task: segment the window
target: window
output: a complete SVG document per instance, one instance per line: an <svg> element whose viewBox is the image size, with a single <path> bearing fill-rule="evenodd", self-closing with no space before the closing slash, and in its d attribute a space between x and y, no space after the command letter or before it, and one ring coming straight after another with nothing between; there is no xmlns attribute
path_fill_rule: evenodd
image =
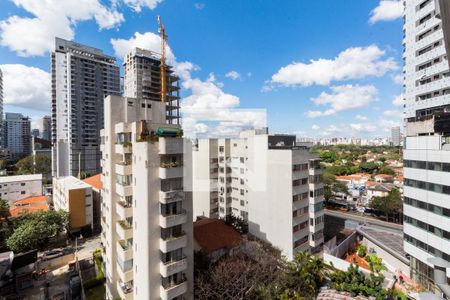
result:
<svg viewBox="0 0 450 300"><path fill-rule="evenodd" d="M25 186L25 183L21 183L21 186Z"/></svg>
<svg viewBox="0 0 450 300"><path fill-rule="evenodd" d="M21 191L21 194L25 194L25 191Z"/></svg>

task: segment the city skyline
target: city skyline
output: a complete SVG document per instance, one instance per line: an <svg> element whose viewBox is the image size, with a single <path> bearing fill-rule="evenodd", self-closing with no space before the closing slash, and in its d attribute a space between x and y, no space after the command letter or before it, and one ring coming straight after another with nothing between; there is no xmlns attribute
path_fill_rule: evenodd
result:
<svg viewBox="0 0 450 300"><path fill-rule="evenodd" d="M135 46L159 52L159 41L156 16L161 15L165 23L169 37L169 57L181 79L182 85L183 126L187 131L232 133L223 116L209 113L218 109L234 114L245 113L244 126L260 124L260 110L266 110L265 124L274 132L296 134L300 137L388 137L392 127L401 125L401 20L401 3L397 1L351 1L331 5L322 1L315 3L287 3L283 7L273 4L197 2L193 1L115 1L115 6L108 7L109 1L83 0L98 10L90 8L76 14L70 11L71 0L52 8L60 13L60 17L44 18L47 3L32 6L21 0L0 3L0 66L5 74L5 112L21 112L34 120L50 112L50 56L55 35L101 49L107 54L116 56L120 65L124 55ZM32 39L12 39L13 34L32 34L22 30L27 23L42 26ZM19 86L21 76L33 77L26 86ZM325 70L330 74L326 79L314 75ZM327 22L315 16L319 10L327 17ZM56 31L48 24L59 24L61 28ZM174 7L180 8L176 14L170 13ZM255 9L260 13L248 14L250 9ZM223 121L228 126L219 126L215 123ZM271 39L270 46L264 41ZM197 113L205 109L208 113Z"/></svg>

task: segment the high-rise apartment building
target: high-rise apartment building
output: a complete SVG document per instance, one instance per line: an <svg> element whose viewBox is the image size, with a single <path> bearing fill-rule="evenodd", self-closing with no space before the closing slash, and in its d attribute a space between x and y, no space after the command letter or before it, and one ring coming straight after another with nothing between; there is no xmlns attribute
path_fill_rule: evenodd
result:
<svg viewBox="0 0 450 300"><path fill-rule="evenodd" d="M24 116L19 113L6 113L3 125L4 139L4 146L9 149L11 157L15 159L31 154L32 147L31 144L31 124L29 118Z"/></svg>
<svg viewBox="0 0 450 300"><path fill-rule="evenodd" d="M120 69L115 63L115 58L104 54L101 50L58 38L55 39L55 50L52 54L52 139L53 147L52 151L53 161L52 170L53 176L77 176L81 173L96 174L101 171L100 163L101 155L99 147L100 131L103 127L103 106L104 98L109 95L118 95L120 91Z"/></svg>
<svg viewBox="0 0 450 300"><path fill-rule="evenodd" d="M392 146L396 147L400 146L401 142L401 134L400 127L398 126L391 128L391 136Z"/></svg>
<svg viewBox="0 0 450 300"><path fill-rule="evenodd" d="M192 144L181 137L182 131L177 118L172 118L166 109L170 109L171 100L167 103L162 103L157 95L157 88L152 89L151 97L143 96L147 91L147 84L160 84L160 72L149 64L159 60L154 53L147 52L148 57L127 56L125 63L126 93L139 95L138 98L111 96L105 99L105 128L101 131L102 141L103 194L102 211L102 241L105 248L104 254L107 294L107 299L114 299L118 296L122 299L193 299L193 269L192 184L191 166ZM144 78L135 70L153 68ZM179 79L169 73L169 86Z"/></svg>
<svg viewBox="0 0 450 300"><path fill-rule="evenodd" d="M297 251L315 251L323 244L324 208L322 173L319 159L310 153L306 147L296 145L296 137L288 135L269 135L267 129L243 131L237 139L200 139L193 152L193 185L194 217L203 216L214 218L224 218L230 214L248 221L250 233L282 250L283 254L292 259Z"/></svg>
<svg viewBox="0 0 450 300"><path fill-rule="evenodd" d="M138 48L134 48L125 58L123 64L125 72L124 79L124 96L136 98L141 100L143 105L150 105L155 101L161 101L161 85L160 60L157 54L148 50ZM180 124L180 114L179 79L174 73L172 67L168 65L166 67L166 103L165 112L168 124Z"/></svg>
<svg viewBox="0 0 450 300"><path fill-rule="evenodd" d="M434 278L433 269L440 268L444 271L450 264L450 183L448 179L450 167L450 75L441 19L436 17L436 2L432 0L406 0L404 15L404 77L405 119L404 170L404 248L410 257L411 274L414 279L431 288L438 278ZM447 277L450 277L450 269L446 269Z"/></svg>
<svg viewBox="0 0 450 300"><path fill-rule="evenodd" d="M51 117L49 116L45 116L41 118L38 121L39 137L42 139L50 141L51 139Z"/></svg>

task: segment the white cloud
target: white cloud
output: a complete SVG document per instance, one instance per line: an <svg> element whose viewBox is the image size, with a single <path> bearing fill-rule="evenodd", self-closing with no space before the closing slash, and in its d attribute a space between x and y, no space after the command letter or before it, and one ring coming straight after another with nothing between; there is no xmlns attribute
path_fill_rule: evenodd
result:
<svg viewBox="0 0 450 300"><path fill-rule="evenodd" d="M328 126L322 130L320 134L323 136L328 136L340 134L346 131L340 127L338 127L335 125L330 125Z"/></svg>
<svg viewBox="0 0 450 300"><path fill-rule="evenodd" d="M379 21L391 21L402 17L403 13L403 5L401 0L381 0L379 4L376 8L371 11L370 16L369 23L373 24Z"/></svg>
<svg viewBox="0 0 450 300"><path fill-rule="evenodd" d="M366 121L367 119L367 117L362 115L358 115L360 114L356 115L355 117L357 120Z"/></svg>
<svg viewBox="0 0 450 300"><path fill-rule="evenodd" d="M0 44L21 56L42 56L54 49L54 40L55 36L70 40L74 38L75 33L74 28L77 23L82 21L95 20L100 29L110 29L116 27L124 21L123 15L115 9L115 5L112 9L102 4L99 0L48 0L44 1L26 0L13 0L14 4L29 13L33 17L22 17L15 15L11 16L5 20L0 21Z"/></svg>
<svg viewBox="0 0 450 300"><path fill-rule="evenodd" d="M317 105L329 105L329 108L323 111L310 111L306 112L306 115L311 118L334 115L338 112L345 110L363 107L367 105L374 100L378 92L374 86L370 85L361 86L359 85L345 85L341 86L332 86L331 89L332 93L323 92L317 97L310 100Z"/></svg>
<svg viewBox="0 0 450 300"><path fill-rule="evenodd" d="M194 3L194 7L198 10L201 10L205 8L205 4L203 3Z"/></svg>
<svg viewBox="0 0 450 300"><path fill-rule="evenodd" d="M225 74L225 77L229 78L233 80L236 80L241 78L240 72L239 74L238 72L233 70L234 71L231 71Z"/></svg>
<svg viewBox="0 0 450 300"><path fill-rule="evenodd" d="M375 44L367 47L359 47L349 48L340 53L333 59L324 59L312 60L308 63L295 62L286 66L281 68L277 73L272 76L271 80L264 85L270 90L278 85L287 86L329 85L333 81L341 81L355 79L359 79L370 76L382 76L389 71L398 69L398 63L391 57L385 58L385 51L381 50Z"/></svg>
<svg viewBox="0 0 450 300"><path fill-rule="evenodd" d="M376 127L375 125L367 123L366 124L362 123L351 123L350 126L350 128L358 133L366 133L375 132L377 128Z"/></svg>
<svg viewBox="0 0 450 300"><path fill-rule="evenodd" d="M152 51L157 53L161 53L161 41L160 36L156 34L151 32L147 32L143 33L135 32L133 37L126 39L111 39L110 41L113 47L116 56L122 58L127 54L134 48L140 48ZM166 55L168 64L174 65L175 61L175 57L170 47L166 45Z"/></svg>
<svg viewBox="0 0 450 300"><path fill-rule="evenodd" d="M315 124L313 125L312 126L312 130L319 130L320 128L321 127Z"/></svg>
<svg viewBox="0 0 450 300"><path fill-rule="evenodd" d="M394 98L392 102L394 106L402 106L404 105L404 101L403 98L404 98L403 94L401 94L399 95Z"/></svg>
<svg viewBox="0 0 450 300"><path fill-rule="evenodd" d="M11 105L43 111L47 111L50 106L51 94L51 74L38 68L25 66L20 64L6 64L0 66L3 73L4 100L4 104Z"/></svg>
<svg viewBox="0 0 450 300"><path fill-rule="evenodd" d="M401 118L402 116L402 111L396 110L387 110L383 112L383 115L391 117L396 117Z"/></svg>
<svg viewBox="0 0 450 300"><path fill-rule="evenodd" d="M393 80L395 84L402 85L403 83L403 75L399 74L395 75L392 76L392 80Z"/></svg>
<svg viewBox="0 0 450 300"><path fill-rule="evenodd" d="M157 5L163 1L164 0L123 0L123 2L137 12L139 12L143 9L142 8L146 7L153 10Z"/></svg>

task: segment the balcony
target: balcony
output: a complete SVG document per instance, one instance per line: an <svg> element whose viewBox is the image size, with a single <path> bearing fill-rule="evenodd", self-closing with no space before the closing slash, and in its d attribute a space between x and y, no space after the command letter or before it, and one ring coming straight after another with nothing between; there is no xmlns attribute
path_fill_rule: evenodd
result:
<svg viewBox="0 0 450 300"><path fill-rule="evenodd" d="M118 154L128 154L132 153L132 144L130 143L125 143L121 144L115 144L115 152Z"/></svg>
<svg viewBox="0 0 450 300"><path fill-rule="evenodd" d="M187 237L184 231L181 235L169 237L165 239L160 238L160 250L165 253L167 253L174 250L182 248L187 246Z"/></svg>
<svg viewBox="0 0 450 300"><path fill-rule="evenodd" d="M101 143L103 144L100 144L100 150L103 154L105 151L105 144Z"/></svg>
<svg viewBox="0 0 450 300"><path fill-rule="evenodd" d="M159 154L182 154L183 152L183 139L179 138L170 138L160 137L159 140Z"/></svg>
<svg viewBox="0 0 450 300"><path fill-rule="evenodd" d="M116 173L120 175L132 175L132 168L131 163L121 162L117 163L116 162L115 169Z"/></svg>
<svg viewBox="0 0 450 300"><path fill-rule="evenodd" d="M167 263L160 262L160 273L163 277L167 277L176 273L178 273L186 270L187 268L187 260L185 256L181 259L176 261L165 262Z"/></svg>
<svg viewBox="0 0 450 300"><path fill-rule="evenodd" d="M119 295L122 300L132 300L133 298L133 285L129 282L125 283L118 281L117 284L117 290Z"/></svg>
<svg viewBox="0 0 450 300"><path fill-rule="evenodd" d="M175 167L160 167L159 170L159 178L161 179L165 179L178 178L183 177L183 168L182 166L179 166Z"/></svg>
<svg viewBox="0 0 450 300"><path fill-rule="evenodd" d="M122 185L118 183L116 183L116 193L120 196L122 197L131 196L133 190L131 185Z"/></svg>
<svg viewBox="0 0 450 300"><path fill-rule="evenodd" d="M181 282L177 283L167 284L169 285L164 285L160 287L160 296L162 300L167 300L175 298L182 295L187 292L188 287L186 279L184 278Z"/></svg>
<svg viewBox="0 0 450 300"><path fill-rule="evenodd" d="M116 231L121 240L127 240L133 237L133 229L132 225L131 225L126 222L122 220L117 222Z"/></svg>
<svg viewBox="0 0 450 300"><path fill-rule="evenodd" d="M120 201L116 203L116 212L120 217L120 219L125 219L132 216L133 215L132 206L126 202L122 201Z"/></svg>
<svg viewBox="0 0 450 300"><path fill-rule="evenodd" d="M124 282L128 282L132 280L133 280L133 267L125 269L124 271L119 263L117 263L117 272L121 281Z"/></svg>
<svg viewBox="0 0 450 300"><path fill-rule="evenodd" d="M160 191L160 202L164 204L166 204L170 203L184 200L184 191L170 191L166 192Z"/></svg>
<svg viewBox="0 0 450 300"><path fill-rule="evenodd" d="M132 129L131 128L131 124L122 122L115 124L115 132L118 133L131 133Z"/></svg>
<svg viewBox="0 0 450 300"><path fill-rule="evenodd" d="M125 240L119 240L117 243L117 250L118 256L122 261L126 261L132 259L133 257L133 255L132 246L128 244L127 243Z"/></svg>
<svg viewBox="0 0 450 300"><path fill-rule="evenodd" d="M187 219L187 214L185 210L180 211L182 212L176 214L163 216L161 214L160 217L160 226L163 228L167 228L186 223Z"/></svg>

